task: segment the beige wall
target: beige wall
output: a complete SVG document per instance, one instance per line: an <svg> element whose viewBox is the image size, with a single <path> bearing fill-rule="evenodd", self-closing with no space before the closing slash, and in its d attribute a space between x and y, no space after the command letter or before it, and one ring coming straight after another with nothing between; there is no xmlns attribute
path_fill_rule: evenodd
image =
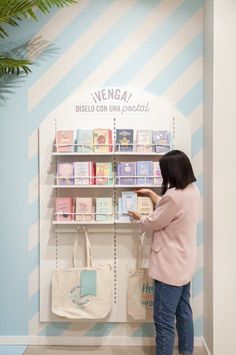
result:
<svg viewBox="0 0 236 355"><path fill-rule="evenodd" d="M204 67L204 105L203 134L203 147L204 157L203 161L204 181L203 203L204 235L204 305L203 312L204 316L203 329L204 338L211 353L213 353L213 276L213 225L212 221L213 217L213 191L212 186L213 164L213 94L213 0L208 0L205 2L204 15Z"/></svg>
<svg viewBox="0 0 236 355"><path fill-rule="evenodd" d="M235 150L236 130L236 72L235 68L236 58L236 1L230 0L213 0L206 0L206 17L209 21L206 26L205 76L206 81L205 88L205 115L204 119L205 137L205 216L205 308L204 337L213 355L236 355L236 332L235 328L236 314L236 211L235 203L236 195L236 154ZM212 45L211 26L212 6L214 7L213 16L213 27L214 31L213 46L213 57L211 55ZM213 78L209 68L213 58ZM212 145L213 163L211 168L211 147ZM211 223L211 200L213 204L213 211ZM213 299L213 317L211 310L211 299ZM213 284L211 278L212 267L213 269ZM213 231L213 240L210 238ZM211 190L214 195L211 197ZM211 183L212 172L213 178Z"/></svg>

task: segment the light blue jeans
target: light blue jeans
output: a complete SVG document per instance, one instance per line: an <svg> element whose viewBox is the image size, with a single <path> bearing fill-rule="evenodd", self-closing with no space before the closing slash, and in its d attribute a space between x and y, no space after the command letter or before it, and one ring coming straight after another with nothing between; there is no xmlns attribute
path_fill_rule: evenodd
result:
<svg viewBox="0 0 236 355"><path fill-rule="evenodd" d="M190 303L190 283L183 286L172 286L155 280L154 310L154 320L156 332L156 355L172 355L173 353L175 338L175 319L176 321L176 326L178 337L178 346L180 354L188 355L193 354L194 340L194 331L193 326L192 311Z"/></svg>

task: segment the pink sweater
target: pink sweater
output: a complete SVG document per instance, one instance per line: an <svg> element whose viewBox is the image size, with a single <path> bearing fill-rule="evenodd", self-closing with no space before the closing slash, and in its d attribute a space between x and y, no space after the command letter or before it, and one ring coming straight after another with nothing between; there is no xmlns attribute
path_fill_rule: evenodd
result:
<svg viewBox="0 0 236 355"><path fill-rule="evenodd" d="M196 229L198 220L200 196L199 191L195 184L190 184L183 190L178 190L174 188L169 189L158 202L153 213L146 217L141 217L140 224L141 231L146 231L153 232L153 237L150 257L149 272L150 277L170 285L179 286L187 284L191 279L194 272L196 260Z"/></svg>

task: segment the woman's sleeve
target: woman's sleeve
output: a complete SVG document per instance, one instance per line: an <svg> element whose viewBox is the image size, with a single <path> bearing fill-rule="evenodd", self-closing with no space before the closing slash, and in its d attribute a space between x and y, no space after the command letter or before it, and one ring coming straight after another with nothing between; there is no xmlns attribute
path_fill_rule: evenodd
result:
<svg viewBox="0 0 236 355"><path fill-rule="evenodd" d="M166 227L175 217L177 213L177 207L176 203L173 198L169 195L165 196L164 195L158 203L157 202L156 208L153 213L146 217L142 216L139 222L140 228L143 231L151 231L149 232L161 230Z"/></svg>

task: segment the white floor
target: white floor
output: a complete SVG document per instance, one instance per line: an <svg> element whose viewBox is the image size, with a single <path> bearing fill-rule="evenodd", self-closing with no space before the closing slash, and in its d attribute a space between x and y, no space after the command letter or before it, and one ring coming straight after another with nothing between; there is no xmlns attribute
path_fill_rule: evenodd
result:
<svg viewBox="0 0 236 355"><path fill-rule="evenodd" d="M112 347L108 346L91 346L81 347L69 346L71 347L65 346L29 346L23 355L67 355L69 354L74 355L78 354L79 355L121 355L119 354L126 355L155 355L155 347L146 347L124 346L119 347L115 346ZM199 347L194 350L194 355L208 355L204 348ZM177 348L172 355L177 355L178 353Z"/></svg>

